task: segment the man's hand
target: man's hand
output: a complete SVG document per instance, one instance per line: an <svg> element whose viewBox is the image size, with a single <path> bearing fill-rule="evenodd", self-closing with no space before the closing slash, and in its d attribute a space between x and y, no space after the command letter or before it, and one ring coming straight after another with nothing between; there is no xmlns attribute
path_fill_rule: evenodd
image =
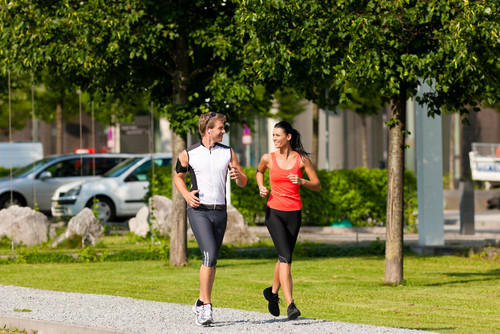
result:
<svg viewBox="0 0 500 334"><path fill-rule="evenodd" d="M199 193L199 190L195 190L188 193L185 199L188 205L189 205L193 208L195 208L199 207L201 202L200 201L199 197L198 197L195 195Z"/></svg>
<svg viewBox="0 0 500 334"><path fill-rule="evenodd" d="M230 177L232 180L236 180L240 178L241 173L239 172L238 168L237 168L231 163L229 163L229 173Z"/></svg>

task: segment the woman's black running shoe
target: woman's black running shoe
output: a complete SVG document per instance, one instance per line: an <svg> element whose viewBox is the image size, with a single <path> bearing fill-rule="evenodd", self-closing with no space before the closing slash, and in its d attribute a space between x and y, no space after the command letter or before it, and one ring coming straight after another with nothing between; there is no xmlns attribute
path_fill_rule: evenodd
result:
<svg viewBox="0 0 500 334"><path fill-rule="evenodd" d="M272 287L269 287L263 290L263 294L265 298L268 302L268 309L270 313L274 316L278 316L280 315L280 311L278 303L279 303L279 298L278 294L276 294L272 293Z"/></svg>
<svg viewBox="0 0 500 334"><path fill-rule="evenodd" d="M293 301L288 307L287 310L287 315L289 320L293 320L297 318L301 315L301 313L295 305Z"/></svg>

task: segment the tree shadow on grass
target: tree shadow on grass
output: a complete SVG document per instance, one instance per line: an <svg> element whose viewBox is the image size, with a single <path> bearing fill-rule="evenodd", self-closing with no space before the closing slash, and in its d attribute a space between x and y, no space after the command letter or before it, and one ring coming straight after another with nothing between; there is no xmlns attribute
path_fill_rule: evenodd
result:
<svg viewBox="0 0 500 334"><path fill-rule="evenodd" d="M460 277L465 278L462 280L458 280L446 282L441 282L437 283L427 284L424 286L438 286L454 284L458 284L474 282L480 282L500 280L500 269L495 269L482 273L472 272L468 272L456 273L457 272L450 273L439 273L451 277ZM472 278L476 276L478 278Z"/></svg>

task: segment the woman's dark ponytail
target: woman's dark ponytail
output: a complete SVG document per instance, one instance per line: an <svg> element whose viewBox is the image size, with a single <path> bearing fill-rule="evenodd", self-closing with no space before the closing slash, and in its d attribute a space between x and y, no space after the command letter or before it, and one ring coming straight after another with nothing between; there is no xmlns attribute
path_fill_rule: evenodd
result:
<svg viewBox="0 0 500 334"><path fill-rule="evenodd" d="M292 150L296 151L297 152L302 156L300 157L309 156L309 153L305 151L301 142L300 135L300 134L297 130L293 128L289 122L285 121L280 121L273 127L275 127L283 129L286 135L291 134L291 138L290 143Z"/></svg>

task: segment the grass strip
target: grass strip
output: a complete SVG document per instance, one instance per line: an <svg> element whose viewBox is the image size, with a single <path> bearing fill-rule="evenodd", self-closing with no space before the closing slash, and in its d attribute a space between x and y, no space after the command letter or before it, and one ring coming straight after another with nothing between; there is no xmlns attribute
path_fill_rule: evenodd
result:
<svg viewBox="0 0 500 334"><path fill-rule="evenodd" d="M388 286L384 284L384 257L367 255L317 258L295 258L292 268L294 279L294 297L304 317L346 322L436 331L443 333L496 333L500 327L498 312L500 308L500 261L479 258L406 256L404 270L405 283L398 286ZM199 260L193 258L187 267L175 267L167 265L164 261L131 261L53 264L10 264L1 266L0 284L23 286L50 290L113 295L173 303L190 304L197 298L199 285L198 278ZM267 313L267 305L262 296L262 290L271 283L275 259L219 259L216 282L213 293L214 306L236 308Z"/></svg>

